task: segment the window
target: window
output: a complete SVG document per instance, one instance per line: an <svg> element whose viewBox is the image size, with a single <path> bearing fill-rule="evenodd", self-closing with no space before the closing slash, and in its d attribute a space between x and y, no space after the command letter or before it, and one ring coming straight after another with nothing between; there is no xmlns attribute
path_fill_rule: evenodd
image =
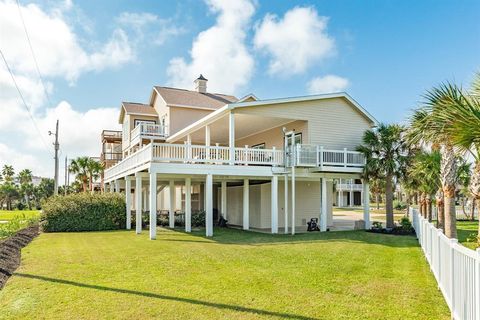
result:
<svg viewBox="0 0 480 320"><path fill-rule="evenodd" d="M262 143L258 144L251 146L252 149L265 149L265 143Z"/></svg>
<svg viewBox="0 0 480 320"><path fill-rule="evenodd" d="M295 142L296 146L298 144L302 144L302 133L296 133L295 136ZM287 146L291 146L291 137L288 137L287 144Z"/></svg>
<svg viewBox="0 0 480 320"><path fill-rule="evenodd" d="M138 127L136 126L140 123L143 123L156 124L156 121L154 120L149 120L135 119L134 122L134 127Z"/></svg>

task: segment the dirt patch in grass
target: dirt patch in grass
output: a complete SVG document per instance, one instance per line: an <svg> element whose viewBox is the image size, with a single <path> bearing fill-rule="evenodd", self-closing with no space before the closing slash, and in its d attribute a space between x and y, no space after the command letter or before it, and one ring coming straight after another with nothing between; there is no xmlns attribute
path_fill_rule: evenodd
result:
<svg viewBox="0 0 480 320"><path fill-rule="evenodd" d="M21 257L21 249L30 243L39 233L39 229L38 225L35 225L22 229L12 236L3 241L0 242L0 291L4 286L8 279L18 267L20 265Z"/></svg>

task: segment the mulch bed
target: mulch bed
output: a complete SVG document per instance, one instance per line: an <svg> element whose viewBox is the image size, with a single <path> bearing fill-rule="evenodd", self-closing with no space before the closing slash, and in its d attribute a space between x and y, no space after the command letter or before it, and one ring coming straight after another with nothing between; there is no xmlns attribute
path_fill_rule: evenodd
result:
<svg viewBox="0 0 480 320"><path fill-rule="evenodd" d="M414 236L415 235L415 231L414 230L410 231L406 231L401 228L395 227L397 228L388 229L384 228L380 229L372 229L366 230L367 232L376 233L386 234L395 235L405 236L406 235Z"/></svg>
<svg viewBox="0 0 480 320"><path fill-rule="evenodd" d="M0 290L4 287L8 279L14 272L19 266L21 261L21 249L30 243L39 233L39 225L28 227L21 230L12 236L1 242L0 243Z"/></svg>

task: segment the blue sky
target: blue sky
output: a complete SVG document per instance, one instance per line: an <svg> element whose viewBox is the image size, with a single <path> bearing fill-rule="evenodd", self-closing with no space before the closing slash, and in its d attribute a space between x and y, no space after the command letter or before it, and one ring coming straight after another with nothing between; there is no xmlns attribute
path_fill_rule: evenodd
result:
<svg viewBox="0 0 480 320"><path fill-rule="evenodd" d="M176 85L186 87L194 80L193 74L201 72L208 78L212 88L241 96L251 92L262 98L297 96L332 90L345 90L381 122L403 122L425 90L447 79L467 85L476 71L480 71L480 1L251 1L244 0L228 4L219 0L201 1L64 1L19 1L38 61L50 94L51 106L47 101L35 71L15 2L8 0L1 1L0 18L0 45L26 96L41 132L37 133L29 121L8 77L2 76L6 68L0 69L1 103L10 109L2 108L3 120L0 125L0 164L13 162L11 149L20 166L31 166L41 175L51 175L51 160L38 136L51 143L45 131L53 127L55 118L59 118L64 127L63 154L78 155L80 142L85 153L93 155L99 152L99 131L102 126L114 126L121 101L147 102L152 85ZM15 119L24 119L25 125L20 129L12 124ZM33 143L25 145L18 142L31 135ZM293 38L290 30L299 30ZM77 134L81 130L87 130L84 136ZM89 119L99 119L90 125Z"/></svg>
<svg viewBox="0 0 480 320"><path fill-rule="evenodd" d="M262 98L303 95L307 94L305 86L311 76L334 73L349 79L350 84L347 91L381 121L392 122L404 119L410 109L415 106L424 90L444 80L452 80L467 84L475 71L480 69L480 1L289 1L259 1L253 20L260 20L267 12L282 16L295 6L310 6L315 8L320 15L328 17L328 33L337 41L337 55L318 65L313 65L303 74L282 78L266 74L268 57L259 53L255 54L256 70L248 85L238 90L237 95L253 92ZM119 1L100 9L97 1L88 1L80 5L94 22L111 19L125 11L140 12L151 12L165 18L174 16L179 26L185 20L186 33L169 40L162 48L146 48L140 52L138 61L115 70L98 74L93 73L83 76L73 88L66 85L54 95L59 100L67 98L72 101L77 101L79 107L86 108L94 106L116 106L122 100L146 101L151 85L168 83L166 72L169 60L175 56L187 57L193 40L199 32L213 25L215 16L209 13L205 4L199 1L188 1L177 4L163 2L153 6L151 1ZM92 101L89 91L100 86L106 90ZM105 39L111 31L108 27L104 30L99 30L99 36ZM253 30L249 30L248 39L253 37Z"/></svg>

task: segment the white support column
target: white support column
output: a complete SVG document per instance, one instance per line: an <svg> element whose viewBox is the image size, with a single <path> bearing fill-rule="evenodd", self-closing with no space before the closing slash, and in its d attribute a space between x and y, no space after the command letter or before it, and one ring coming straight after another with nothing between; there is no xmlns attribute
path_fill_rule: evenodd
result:
<svg viewBox="0 0 480 320"><path fill-rule="evenodd" d="M320 231L326 231L327 229L327 183L326 178L321 178L321 208L320 227Z"/></svg>
<svg viewBox="0 0 480 320"><path fill-rule="evenodd" d="M291 214L292 218L291 229L291 234L294 235L295 235L295 214L296 204L295 197L296 199L295 180L295 166L292 166L292 183L291 181L292 187L292 192L291 190L292 196L292 207Z"/></svg>
<svg viewBox="0 0 480 320"><path fill-rule="evenodd" d="M115 192L118 193L120 192L120 182L117 178L117 180L115 180Z"/></svg>
<svg viewBox="0 0 480 320"><path fill-rule="evenodd" d="M175 204L176 206L175 197L175 193L176 189L175 188L175 184L174 180L170 180L169 183L169 226L170 228L174 228L175 224Z"/></svg>
<svg viewBox="0 0 480 320"><path fill-rule="evenodd" d="M284 233L287 234L288 234L288 211L289 213L288 207L289 203L288 198L289 194L288 193L288 174L285 174L284 177L285 181L284 186Z"/></svg>
<svg viewBox="0 0 480 320"><path fill-rule="evenodd" d="M224 219L227 219L227 181L222 181L221 184L221 213Z"/></svg>
<svg viewBox="0 0 480 320"><path fill-rule="evenodd" d="M150 222L150 239L152 240L156 239L157 216L157 177L156 173L152 172L150 172Z"/></svg>
<svg viewBox="0 0 480 320"><path fill-rule="evenodd" d="M248 179L244 179L243 188L243 230L249 230L249 181Z"/></svg>
<svg viewBox="0 0 480 320"><path fill-rule="evenodd" d="M186 178L185 181L185 231L187 232L191 232L191 178Z"/></svg>
<svg viewBox="0 0 480 320"><path fill-rule="evenodd" d="M191 136L189 133L187 136L187 157L188 161L191 161L192 159L192 155L191 144L192 144L191 140Z"/></svg>
<svg viewBox="0 0 480 320"><path fill-rule="evenodd" d="M142 178L140 175L136 175L135 178L135 183L136 181L135 188L135 192L136 218L136 234L140 234L142 230Z"/></svg>
<svg viewBox="0 0 480 320"><path fill-rule="evenodd" d="M212 174L207 174L206 179L205 189L206 199L206 236L208 237L213 236L213 178Z"/></svg>
<svg viewBox="0 0 480 320"><path fill-rule="evenodd" d="M278 176L274 175L272 178L271 185L271 233L273 234L277 234L278 232Z"/></svg>
<svg viewBox="0 0 480 320"><path fill-rule="evenodd" d="M131 178L132 177L129 176L125 177L125 186L126 214L126 229L129 230L131 229L131 209L132 203L131 184Z"/></svg>
<svg viewBox="0 0 480 320"><path fill-rule="evenodd" d="M350 202L349 207L352 207L354 205L354 201L353 192L351 189L349 192ZM350 188L352 188L352 185L350 185Z"/></svg>
<svg viewBox="0 0 480 320"><path fill-rule="evenodd" d="M341 206L341 200L342 192L339 190L337 190L337 199L338 197L337 203L337 207L340 208Z"/></svg>
<svg viewBox="0 0 480 320"><path fill-rule="evenodd" d="M235 116L233 112L230 112L229 115L229 151L230 161L230 165L234 165L235 159Z"/></svg>
<svg viewBox="0 0 480 320"><path fill-rule="evenodd" d="M370 229L370 200L369 185L368 181L366 181L364 180L363 184L363 188L364 212L363 216L364 214L365 227L366 229Z"/></svg>
<svg viewBox="0 0 480 320"><path fill-rule="evenodd" d="M211 140L210 127L211 126L207 125L205 127L205 145L207 149L206 150L206 159L210 159L210 148L209 148L211 144Z"/></svg>

